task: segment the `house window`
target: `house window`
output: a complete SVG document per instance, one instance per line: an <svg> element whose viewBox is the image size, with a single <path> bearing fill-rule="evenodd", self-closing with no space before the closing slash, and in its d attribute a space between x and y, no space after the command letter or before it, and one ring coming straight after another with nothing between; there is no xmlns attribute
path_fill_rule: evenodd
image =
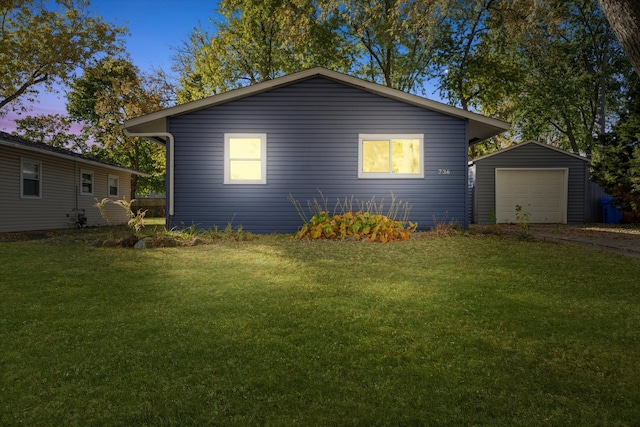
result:
<svg viewBox="0 0 640 427"><path fill-rule="evenodd" d="M80 177L81 193L83 195L93 195L94 180L94 176L93 171L81 170L81 179Z"/></svg>
<svg viewBox="0 0 640 427"><path fill-rule="evenodd" d="M225 134L224 143L224 184L266 184L266 134Z"/></svg>
<svg viewBox="0 0 640 427"><path fill-rule="evenodd" d="M41 162L31 161L32 160L21 159L21 197L26 198L41 198L42 179L41 174Z"/></svg>
<svg viewBox="0 0 640 427"><path fill-rule="evenodd" d="M111 197L117 197L119 194L119 177L115 175L109 175L108 178L108 195Z"/></svg>
<svg viewBox="0 0 640 427"><path fill-rule="evenodd" d="M358 155L359 167L358 178L424 178L423 134L398 135L376 134L360 134Z"/></svg>

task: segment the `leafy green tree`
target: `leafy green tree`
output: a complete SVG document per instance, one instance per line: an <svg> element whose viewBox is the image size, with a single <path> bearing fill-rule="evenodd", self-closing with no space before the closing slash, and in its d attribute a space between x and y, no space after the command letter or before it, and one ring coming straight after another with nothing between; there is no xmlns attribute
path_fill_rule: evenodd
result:
<svg viewBox="0 0 640 427"><path fill-rule="evenodd" d="M611 131L600 135L594 148L592 164L592 179L611 195L623 197L624 207L634 215L636 220L640 221L640 77L633 73L629 78L629 85L626 93L625 106L619 120L613 127Z"/></svg>
<svg viewBox="0 0 640 427"><path fill-rule="evenodd" d="M441 27L437 41L438 52L434 65L441 96L464 110L491 110L487 114L493 114L502 109L504 101L510 94L518 91L517 85L522 77L522 70L516 45L509 42L512 35L518 31L517 25L527 18L528 10L523 1L517 4L496 0L456 0L449 5L446 18Z"/></svg>
<svg viewBox="0 0 640 427"><path fill-rule="evenodd" d="M440 0L319 0L323 19L336 22L352 58L354 73L390 87L409 92L419 90L429 75L436 50L435 39L444 18L448 1Z"/></svg>
<svg viewBox="0 0 640 427"><path fill-rule="evenodd" d="M316 65L343 68L349 66L346 57L341 51L341 43L328 22L321 23L314 19L318 12L312 0L221 0L219 13L223 20L216 22L212 20L215 31L212 35L198 26L176 56L174 70L180 74L180 87L178 91L178 102L183 103L240 87L254 84Z"/></svg>
<svg viewBox="0 0 640 427"><path fill-rule="evenodd" d="M611 33L605 18L595 0L580 0L571 2L551 1L543 7L536 7L533 16L535 22L546 22L546 25L530 26L521 41L526 47L523 57L523 66L526 72L522 85L522 93L513 101L518 103L518 108L513 117L525 138L545 139L578 153L590 153L595 135L605 128L608 111L615 112L618 108L619 81L628 65L619 45Z"/></svg>
<svg viewBox="0 0 640 427"><path fill-rule="evenodd" d="M56 147L68 149L80 153L86 153L90 150L87 144L88 136L83 132L72 132L72 126L80 124L74 122L67 116L59 114L53 114L51 115L29 116L22 119L15 120L16 126L15 135L21 136L31 141L43 143Z"/></svg>
<svg viewBox="0 0 640 427"><path fill-rule="evenodd" d="M82 77L73 82L68 96L67 111L74 120L85 122L90 125L92 138L97 143L92 148L92 154L105 160L151 174L151 178L143 178L132 175L131 199L138 193L147 193L151 191L164 192L164 150L159 146L145 139L125 136L122 129L123 121L156 111L166 106L165 101L170 90L163 84L157 85L160 80L141 75L140 71L128 59L105 57L97 65L86 69Z"/></svg>
<svg viewBox="0 0 640 427"><path fill-rule="evenodd" d="M607 22L596 0L548 0L543 2L532 0L521 0L528 15L518 23L505 17L505 27L508 31L509 52L513 52L521 71L516 77L515 91L511 90L505 94L505 101L497 102L497 107L483 104L483 112L495 111L498 115L512 123L520 139L535 139L548 142L577 153L590 154L596 134L614 122L621 102L620 93L629 66L619 44L612 35Z"/></svg>
<svg viewBox="0 0 640 427"><path fill-rule="evenodd" d="M64 84L72 79L77 69L88 65L98 54L119 52L119 37L125 33L125 29L106 23L89 11L89 3L85 0L2 0L0 4L0 115L7 114L10 105L15 109L24 109L23 100L33 100L41 88L52 92L58 83Z"/></svg>
<svg viewBox="0 0 640 427"><path fill-rule="evenodd" d="M590 153L596 134L615 122L621 101L620 96L628 64L618 43L613 36L596 0L526 0L508 1L486 0L457 0L451 4L444 23L437 61L437 78L441 92L451 103L511 122L514 127L508 136L509 140L535 139L545 141L577 153ZM499 141L502 146L510 141ZM497 138L489 143L495 145Z"/></svg>

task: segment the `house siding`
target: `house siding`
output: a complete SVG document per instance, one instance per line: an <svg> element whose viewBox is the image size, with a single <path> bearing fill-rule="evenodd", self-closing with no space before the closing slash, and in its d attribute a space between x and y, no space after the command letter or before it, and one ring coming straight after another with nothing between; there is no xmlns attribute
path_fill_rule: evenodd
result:
<svg viewBox="0 0 640 427"><path fill-rule="evenodd" d="M118 175L120 182L120 197L130 194L130 174L124 172L87 164L82 162L48 155L39 152L4 146L0 146L0 207L0 232L59 229L75 227L74 216L74 208L85 209L88 226L106 225L106 221L101 216L95 205L95 198L100 200L108 196L108 175ZM41 162L41 198L37 199L22 198L20 182L21 178L21 158ZM94 175L94 184L93 195L80 195L80 174L81 170L92 171ZM114 223L122 223L128 221L124 210L112 204L108 209Z"/></svg>
<svg viewBox="0 0 640 427"><path fill-rule="evenodd" d="M225 227L228 223L255 232L293 232L303 223L288 198L289 193L306 208L307 200L320 199L319 189L328 200L329 211L333 212L337 199L352 198L365 201L374 197L388 208L393 193L397 201L408 202L411 206L410 220L419 222L420 229L433 226L435 221L453 221L467 227L467 121L427 110L387 98L321 77L317 77L223 104L171 118L167 129L175 136L175 214L168 222L169 226ZM362 133L401 134L424 134L424 179L358 179L358 135ZM267 185L223 185L223 142L225 133L267 133ZM439 169L448 169L449 174L439 174Z"/></svg>
<svg viewBox="0 0 640 427"><path fill-rule="evenodd" d="M585 212L587 203L585 191L588 180L588 162L552 149L547 148L533 143L527 143L512 149L475 161L476 169L474 199L474 221L480 224L488 224L491 220L491 213L495 211L495 168L568 168L569 172L568 180L567 223L583 223L589 219Z"/></svg>

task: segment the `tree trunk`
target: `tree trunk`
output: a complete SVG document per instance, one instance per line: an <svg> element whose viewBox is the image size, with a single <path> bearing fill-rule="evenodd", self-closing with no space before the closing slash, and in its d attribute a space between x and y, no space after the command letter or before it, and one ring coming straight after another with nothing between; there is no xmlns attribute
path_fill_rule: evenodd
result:
<svg viewBox="0 0 640 427"><path fill-rule="evenodd" d="M132 173L131 178L130 201L136 198L137 189L138 183L138 175L133 174Z"/></svg>
<svg viewBox="0 0 640 427"><path fill-rule="evenodd" d="M625 53L629 61L638 75L640 76L640 1L636 0L599 0L601 6L608 21L612 28L614 33L620 42Z"/></svg>
<svg viewBox="0 0 640 427"><path fill-rule="evenodd" d="M606 106L607 84L606 74L602 73L599 83L598 106L598 118L599 132L603 135L606 131ZM611 33L607 27L605 35L605 43L603 51L602 63L598 67L600 71L608 64L608 50L610 41Z"/></svg>

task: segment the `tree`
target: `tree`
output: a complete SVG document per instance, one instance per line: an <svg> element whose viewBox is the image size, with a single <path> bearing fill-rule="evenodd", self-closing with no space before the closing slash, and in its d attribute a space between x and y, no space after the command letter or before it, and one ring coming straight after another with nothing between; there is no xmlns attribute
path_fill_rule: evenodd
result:
<svg viewBox="0 0 640 427"><path fill-rule="evenodd" d="M597 134L615 123L621 103L620 97L628 65L619 44L612 36L605 18L596 0L528 0L506 1L484 0L459 0L451 4L445 20L436 63L437 77L441 94L460 107L503 119L512 123L512 130L507 137L512 140L537 139L579 153L589 154Z"/></svg>
<svg viewBox="0 0 640 427"><path fill-rule="evenodd" d="M219 22L211 21L216 31L211 35L198 26L176 56L174 70L180 74L180 88L178 92L178 101L183 103L240 87L260 82L316 65L345 68L348 63L340 48L341 43L327 23L320 23L313 18L318 14L312 0L222 0L218 11L224 19Z"/></svg>
<svg viewBox="0 0 640 427"><path fill-rule="evenodd" d="M409 92L419 89L428 76L436 50L435 45L435 37L444 18L447 2L442 0L320 0L323 19L336 21L351 55L355 74L359 75L393 88Z"/></svg>
<svg viewBox="0 0 640 427"><path fill-rule="evenodd" d="M166 106L167 95L170 91L161 80L142 75L137 68L127 59L107 57L98 62L94 67L87 68L82 76L74 82L68 95L67 111L74 120L82 121L90 125L92 136L97 145L93 147L92 153L102 159L151 174L151 178L142 178L132 174L131 199L137 194L152 191L164 191L164 153L160 146L141 138L129 137L123 134L122 128L124 121L136 117L156 111Z"/></svg>
<svg viewBox="0 0 640 427"><path fill-rule="evenodd" d="M523 1L516 5L498 0L457 0L449 6L447 15L441 27L437 41L438 53L434 64L441 96L465 110L498 110L501 103L513 93L518 93L517 85L521 78L522 68L519 60L520 56L515 45L509 42L513 34L518 31L513 27L527 19L528 9ZM490 111L490 115L497 111Z"/></svg>
<svg viewBox="0 0 640 427"><path fill-rule="evenodd" d="M89 149L87 143L88 137L83 131L79 134L71 131L72 125L81 126L73 121L68 117L57 113L52 115L28 116L23 119L15 120L17 126L14 134L21 136L31 141L43 143L56 147L63 148L79 153L87 153Z"/></svg>
<svg viewBox="0 0 640 427"><path fill-rule="evenodd" d="M640 2L637 0L600 0L600 4L606 16L608 21L634 69L636 73L640 76Z"/></svg>
<svg viewBox="0 0 640 427"><path fill-rule="evenodd" d="M77 69L86 66L100 53L114 53L119 50L118 38L125 33L124 29L102 22L101 18L92 14L88 11L89 2L85 0L1 0L0 5L0 115L6 114L10 105L15 109L24 109L23 100L32 100L41 88L53 92L56 83L64 84L72 79Z"/></svg>
<svg viewBox="0 0 640 427"><path fill-rule="evenodd" d="M520 127L524 138L544 139L576 153L590 154L596 134L605 130L610 112L614 117L619 107L620 82L624 79L627 63L619 45L613 37L603 14L595 0L579 0L568 2L555 0L534 9L534 21L547 24L529 27L521 40L526 48L523 57L523 66L526 71L525 78L522 82L522 93L514 100L519 106L514 118Z"/></svg>
<svg viewBox="0 0 640 427"><path fill-rule="evenodd" d="M630 77L625 99L625 107L622 112L619 121L615 124L610 132L600 134L594 149L592 164L592 179L596 182L608 193L622 198L624 208L633 215L635 220L640 221L640 78L635 74Z"/></svg>
<svg viewBox="0 0 640 427"><path fill-rule="evenodd" d="M484 22L489 23L488 30L479 37L478 51L484 64L497 64L504 72L479 72L478 77L470 76L480 89L477 96L469 102L477 106L480 112L507 120L512 123L515 137L522 140L537 139L579 153L590 154L596 134L614 122L620 105L620 95L628 65L619 45L612 36L605 18L596 0L576 0L567 2L563 0L522 0L516 3L503 2L491 10Z"/></svg>
<svg viewBox="0 0 640 427"><path fill-rule="evenodd" d="M448 0L222 0L219 11L224 20L212 23L216 29L213 35L197 27L176 57L175 70L182 76L178 102L184 102L270 79L314 66L319 66L351 73L403 91L419 91L430 72L432 60L435 54L435 36L442 21Z"/></svg>

